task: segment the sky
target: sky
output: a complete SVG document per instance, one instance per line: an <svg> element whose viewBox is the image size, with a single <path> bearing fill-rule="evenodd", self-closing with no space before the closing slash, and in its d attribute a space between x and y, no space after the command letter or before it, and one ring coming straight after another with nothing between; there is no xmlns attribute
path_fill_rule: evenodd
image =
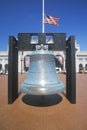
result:
<svg viewBox="0 0 87 130"><path fill-rule="evenodd" d="M9 36L13 36L17 38L18 37L18 33L32 33L36 32L37 33L41 33L42 31L42 0L0 0L0 51L6 51L9 43ZM80 44L80 47L82 51L87 51L87 0L45 0L45 14L46 14L60 18L59 21L59 26L49 25L50 24L45 24L45 32L48 33L66 33L66 36L67 38L72 35L76 37L75 38L78 44Z"/></svg>

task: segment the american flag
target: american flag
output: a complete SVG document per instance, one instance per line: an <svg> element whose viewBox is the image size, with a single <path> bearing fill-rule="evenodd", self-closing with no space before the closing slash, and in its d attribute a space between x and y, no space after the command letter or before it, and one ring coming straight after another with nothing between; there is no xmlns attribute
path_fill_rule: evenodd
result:
<svg viewBox="0 0 87 130"><path fill-rule="evenodd" d="M48 15L45 15L44 22L45 23L50 24L54 24L52 25L58 26L59 24L59 18L57 17L52 16Z"/></svg>

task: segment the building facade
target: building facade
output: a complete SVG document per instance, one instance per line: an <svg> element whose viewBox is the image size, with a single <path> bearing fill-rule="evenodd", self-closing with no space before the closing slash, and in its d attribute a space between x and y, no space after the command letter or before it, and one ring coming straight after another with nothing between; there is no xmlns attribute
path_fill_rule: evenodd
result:
<svg viewBox="0 0 87 130"><path fill-rule="evenodd" d="M5 52L1 51L0 54L0 72L7 73L8 69L8 52L7 51Z"/></svg>
<svg viewBox="0 0 87 130"><path fill-rule="evenodd" d="M87 70L87 51L81 51L80 49L80 45L76 43L75 46L75 57L76 63L75 61L76 65L76 72L80 72L81 69ZM29 67L30 61L30 54L33 52L27 51L23 52L19 51L18 54L18 72L21 73L27 72ZM62 72L66 72L66 66L65 68L66 64L65 66L66 62L65 64L66 58L66 56L65 52L61 51L54 51L53 53L55 56L55 62L57 71ZM3 71L4 73L8 71L8 51L4 52L1 51L0 54L0 71Z"/></svg>

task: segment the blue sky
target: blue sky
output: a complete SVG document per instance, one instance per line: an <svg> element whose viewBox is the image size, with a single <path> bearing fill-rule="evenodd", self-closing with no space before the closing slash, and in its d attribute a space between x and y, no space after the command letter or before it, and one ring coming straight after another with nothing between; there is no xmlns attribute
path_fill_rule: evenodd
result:
<svg viewBox="0 0 87 130"><path fill-rule="evenodd" d="M5 51L7 48L9 36L12 35L16 37L17 39L18 33L21 33L42 32L42 0L0 0L0 48L1 52L3 50ZM53 25L45 24L45 32L49 32L56 33L54 32L61 33L66 33L66 36L69 37L70 35L74 35L77 41L80 45L81 46L81 50L87 50L87 1L85 0L45 0L45 13L49 15L55 16L60 18L58 27Z"/></svg>

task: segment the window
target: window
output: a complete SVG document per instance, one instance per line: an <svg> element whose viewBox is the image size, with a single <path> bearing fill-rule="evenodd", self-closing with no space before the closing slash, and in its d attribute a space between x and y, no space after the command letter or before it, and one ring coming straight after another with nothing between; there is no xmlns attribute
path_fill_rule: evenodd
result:
<svg viewBox="0 0 87 130"><path fill-rule="evenodd" d="M32 35L31 38L31 44L38 44L38 36L36 35Z"/></svg>
<svg viewBox="0 0 87 130"><path fill-rule="evenodd" d="M2 61L1 57L0 60L1 61Z"/></svg>
<svg viewBox="0 0 87 130"><path fill-rule="evenodd" d="M85 70L87 70L87 63L85 66Z"/></svg>
<svg viewBox="0 0 87 130"><path fill-rule="evenodd" d="M87 58L84 59L87 61Z"/></svg>
<svg viewBox="0 0 87 130"><path fill-rule="evenodd" d="M83 61L83 58L79 58L80 61Z"/></svg>
<svg viewBox="0 0 87 130"><path fill-rule="evenodd" d="M0 72L2 69L2 64L0 64Z"/></svg>
<svg viewBox="0 0 87 130"><path fill-rule="evenodd" d="M79 70L83 70L83 65L81 64L79 64Z"/></svg>
<svg viewBox="0 0 87 130"><path fill-rule="evenodd" d="M63 71L63 57L60 55L56 55L55 59L55 63L56 67L60 67Z"/></svg>
<svg viewBox="0 0 87 130"><path fill-rule="evenodd" d="M24 57L24 70L27 72L29 68L30 60L30 56L28 55Z"/></svg>
<svg viewBox="0 0 87 130"><path fill-rule="evenodd" d="M49 44L53 44L54 43L53 38L53 36L51 35L47 35L46 38L46 43Z"/></svg>
<svg viewBox="0 0 87 130"><path fill-rule="evenodd" d="M3 59L6 61L8 61L8 58Z"/></svg>
<svg viewBox="0 0 87 130"><path fill-rule="evenodd" d="M8 64L5 64L5 71L8 71Z"/></svg>

